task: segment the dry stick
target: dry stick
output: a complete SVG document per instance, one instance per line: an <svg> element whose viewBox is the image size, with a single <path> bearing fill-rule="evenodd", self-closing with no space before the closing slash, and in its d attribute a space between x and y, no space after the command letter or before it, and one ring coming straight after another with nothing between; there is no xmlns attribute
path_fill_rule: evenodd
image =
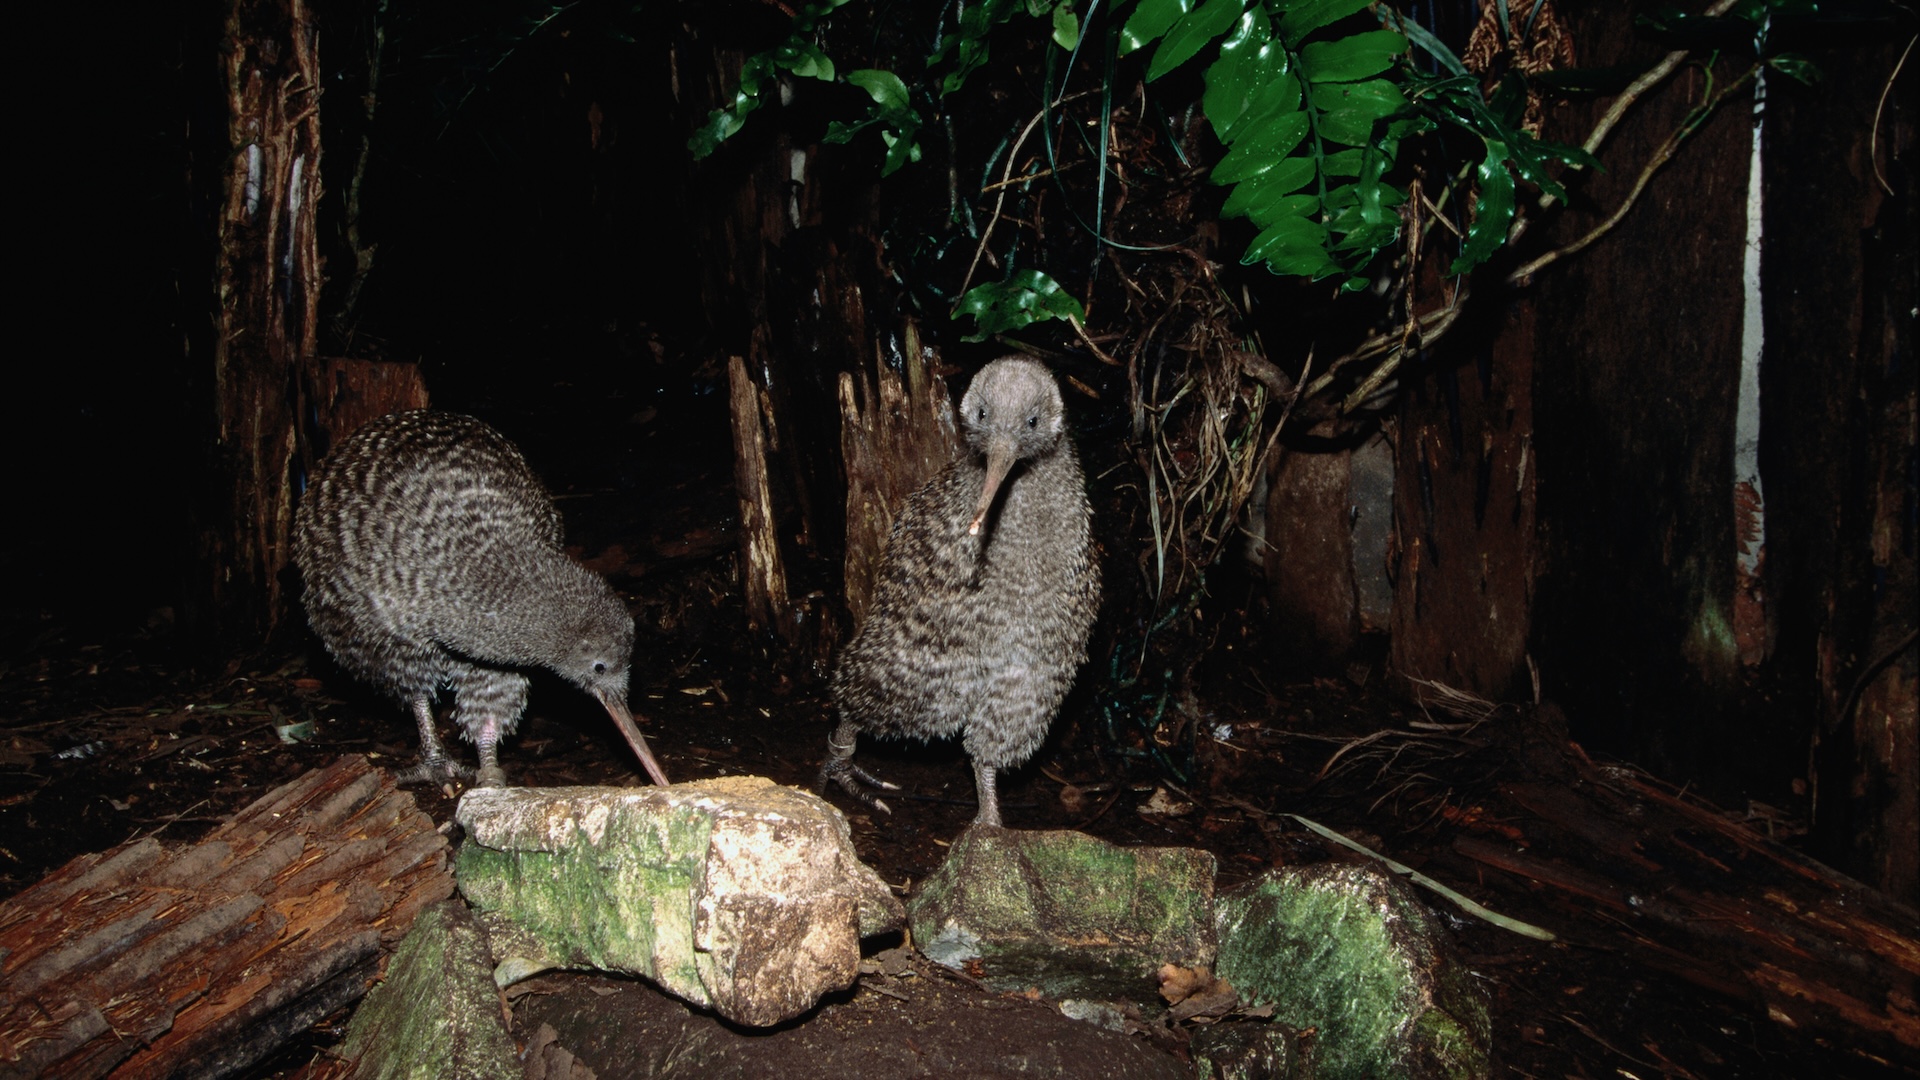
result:
<svg viewBox="0 0 1920 1080"><path fill-rule="evenodd" d="M975 253L957 295L964 295L971 283L972 276L984 254L994 228L1000 218L1012 172L1018 159L1019 151L1033 130L1047 114L1048 110L1043 109L1035 114L1023 129L1013 145L1009 150L1002 181L995 185L997 192L993 213L989 216L987 226L983 230Z"/></svg>
<svg viewBox="0 0 1920 1080"><path fill-rule="evenodd" d="M1315 783L1326 778L1330 773L1336 763L1349 751L1401 733L1388 729L1380 729L1368 735L1355 738L1349 741L1328 758L1314 778Z"/></svg>
<svg viewBox="0 0 1920 1080"><path fill-rule="evenodd" d="M1068 314L1067 319L1073 329L1082 341L1100 361L1112 366L1124 366L1122 362L1105 352L1089 335L1084 325L1078 317Z"/></svg>
<svg viewBox="0 0 1920 1080"><path fill-rule="evenodd" d="M1557 940L1557 936L1548 930L1489 910L1454 890L1396 861L1387 858L1329 828L1296 814L1288 814L1297 822L1327 839L1377 860L1395 873L1402 875L1450 900L1467 913L1495 925L1521 935L1548 942Z"/></svg>
<svg viewBox="0 0 1920 1080"><path fill-rule="evenodd" d="M1400 359L1398 347L1402 334L1396 331L1393 335L1377 335L1347 354L1335 360L1323 374L1307 387L1305 396L1315 396L1330 385L1340 368L1349 363L1392 352L1380 370L1369 376L1366 385L1369 393L1396 368ZM1458 317L1462 304L1466 297L1463 293L1445 307L1436 309L1419 317L1421 345L1435 341L1447 331Z"/></svg>

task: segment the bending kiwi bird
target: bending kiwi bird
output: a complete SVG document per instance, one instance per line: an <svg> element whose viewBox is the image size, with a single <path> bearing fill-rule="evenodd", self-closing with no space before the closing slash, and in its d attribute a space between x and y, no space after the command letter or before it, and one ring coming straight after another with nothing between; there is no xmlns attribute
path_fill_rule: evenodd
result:
<svg viewBox="0 0 1920 1080"><path fill-rule="evenodd" d="M831 687L842 720L831 737L819 784L833 783L880 810L889 810L868 788L898 790L851 761L859 733L932 739L960 734L974 767L979 809L974 824L1001 825L995 771L1021 763L1038 748L1082 661L1099 599L1099 576L1090 533L1091 511L1078 458L1068 438L1059 386L1044 366L1022 357L1003 357L985 366L971 382L960 404L966 449L908 500L891 530L868 619L841 656Z"/></svg>
<svg viewBox="0 0 1920 1080"><path fill-rule="evenodd" d="M497 757L499 740L515 729L528 697L528 668L547 667L599 700L656 784L670 783L635 726L626 700L634 632L632 617L604 579L573 562L562 550L562 522L548 493L513 444L479 420L448 412L421 410L390 414L361 428L328 457L295 513L294 558L305 580L304 602L312 629L342 666L410 706L419 727L423 759L404 781L450 779L474 774L450 759L435 730L433 703L442 687L453 692L455 720L479 750L478 786L505 785Z"/></svg>

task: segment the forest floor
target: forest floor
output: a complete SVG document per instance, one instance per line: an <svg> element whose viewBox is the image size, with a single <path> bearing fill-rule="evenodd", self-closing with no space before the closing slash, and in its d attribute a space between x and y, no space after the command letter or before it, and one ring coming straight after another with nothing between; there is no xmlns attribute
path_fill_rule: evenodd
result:
<svg viewBox="0 0 1920 1080"><path fill-rule="evenodd" d="M1530 766L1513 748L1524 733L1464 739L1411 726L1434 718L1376 677L1269 684L1260 677L1257 636L1231 627L1214 646L1220 661L1197 672L1179 705L1199 726L1198 776L1182 785L1144 759L1117 754L1091 701L1077 693L1036 759L1003 779L1003 812L1017 828L1075 828L1118 844L1200 846L1217 856L1223 890L1279 865L1349 856L1288 816L1304 815L1454 886L1494 910L1556 930L1562 941L1541 944L1464 916L1446 900L1432 898L1490 996L1501 1073L1537 1077L1778 1077L1874 1075L1871 1064L1776 1023L1752 1003L1711 995L1638 957L1516 878L1479 871L1449 848L1460 833L1500 834L1526 825L1493 801L1496 782ZM0 896L10 896L73 856L150 835L186 843L276 785L349 752L402 768L417 754L410 722L399 708L344 676L300 633L224 678L198 677L172 665L165 614L115 625L77 623L17 610L7 621L0 690ZM653 534L595 548L588 556L633 602L640 630L631 697L647 736L675 780L750 773L805 787L813 783L832 718L820 665L775 656L748 637L731 584L731 539L662 521ZM887 817L836 794L863 858L903 893L930 874L974 813L970 770L959 746L868 742L859 749L864 765L908 788ZM644 783L599 707L572 688L553 680L537 682L531 711L502 756L512 782L526 786ZM286 1075L339 1036L346 1016L334 1016L260 1075ZM417 785L412 793L436 821L451 818L457 791ZM276 729L308 722L310 734L284 742ZM1533 722L1513 711L1493 728Z"/></svg>

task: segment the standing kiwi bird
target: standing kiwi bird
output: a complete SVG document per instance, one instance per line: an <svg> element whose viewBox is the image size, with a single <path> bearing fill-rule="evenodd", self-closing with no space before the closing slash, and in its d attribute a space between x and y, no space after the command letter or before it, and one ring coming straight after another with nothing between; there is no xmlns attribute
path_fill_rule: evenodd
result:
<svg viewBox="0 0 1920 1080"><path fill-rule="evenodd" d="M1098 604L1099 578L1090 537L1091 510L1077 456L1067 436L1059 385L1042 364L1011 356L990 362L970 383L959 409L967 448L908 501L892 527L868 618L839 660L831 689L841 716L820 776L885 812L888 808L862 786L898 790L854 765L851 759L859 733L932 739L960 734L974 767L979 809L974 824L1000 825L995 771L1026 761L1042 741L1081 664Z"/></svg>
<svg viewBox="0 0 1920 1080"><path fill-rule="evenodd" d="M600 701L655 783L669 783L633 722L626 699L634 629L629 613L605 580L569 559L562 549L562 523L550 497L515 446L475 418L424 409L387 415L363 427L331 453L295 513L294 558L305 579L304 603L312 629L343 667L410 706L421 731L422 761L403 780L437 780L472 775L450 759L435 731L433 702L443 686L453 692L455 718L479 754L478 786L505 785L497 757L499 740L513 731L527 702L530 668L546 666Z"/></svg>

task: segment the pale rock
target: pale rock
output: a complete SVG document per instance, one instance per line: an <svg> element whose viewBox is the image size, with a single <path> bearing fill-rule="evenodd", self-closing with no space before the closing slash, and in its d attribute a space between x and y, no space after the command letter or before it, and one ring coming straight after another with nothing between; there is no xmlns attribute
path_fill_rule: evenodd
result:
<svg viewBox="0 0 1920 1080"><path fill-rule="evenodd" d="M475 788L464 794L455 816L468 833L457 862L460 888L494 936L497 980L511 981L551 967L588 968L643 976L675 995L743 1025L768 1027L808 1011L822 995L849 987L857 977L861 938L899 929L903 908L876 874L856 858L844 817L817 796L758 777L730 777L661 787Z"/></svg>

